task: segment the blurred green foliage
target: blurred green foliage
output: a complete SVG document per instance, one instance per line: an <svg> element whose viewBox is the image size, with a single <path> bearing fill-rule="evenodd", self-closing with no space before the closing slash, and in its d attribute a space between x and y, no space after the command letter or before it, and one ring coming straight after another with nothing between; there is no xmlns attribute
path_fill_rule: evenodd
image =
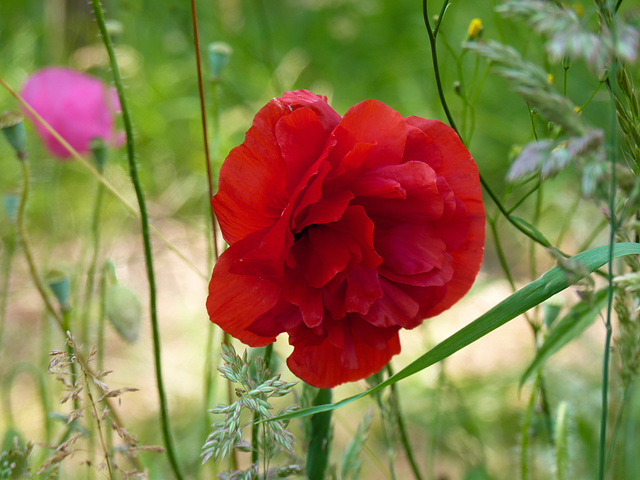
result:
<svg viewBox="0 0 640 480"><path fill-rule="evenodd" d="M221 77L220 94L221 129L219 151L213 153L216 171L231 148L240 143L256 111L283 90L303 88L329 96L331 105L341 114L357 102L374 97L404 114L445 120L435 85L428 42L419 1L352 0L203 0L197 2L201 47L220 40L234 48L231 60ZM151 200L150 211L154 219L174 218L200 233L207 229L207 193L193 38L189 3L183 0L105 0L107 18L121 23L121 32L115 37L135 129L136 149L143 185ZM471 19L482 18L484 37L513 45L528 60L544 66L561 90L565 72L561 65L549 65L539 38L521 24L501 19L492 11L498 0L460 0L448 7L438 38L443 84L455 119L467 117L467 141L482 173L497 192L505 191L504 177L515 149L534 138L527 106L502 79L487 72L485 63L461 48ZM408 402L407 414L421 453L431 454L438 447L441 455L458 463L457 470L471 478L512 478L521 408L504 399L518 396L512 390L520 373L509 372L489 383L483 378L457 386L444 379L441 390L425 392L423 385L408 383L406 392L413 398L432 397L429 409L419 402ZM47 65L63 65L88 71L110 83L105 53L87 2L83 0L0 0L0 75L17 91L30 73ZM44 262L56 263L48 255L55 245L87 235L96 182L79 163L52 160L37 139L33 128L28 126L28 143L32 167L32 194L27 213L34 235L47 240L38 244ZM598 371L591 377L568 377L552 369L549 383L553 385L551 403L569 397L585 400L575 410L570 425L577 444L575 456L585 462L578 471L585 474L594 468L595 424L589 417L597 408ZM597 205L588 205L575 214L570 205L578 194L573 173L568 170L553 181L546 204L544 231L553 233L568 215L592 224ZM190 404L177 407L176 437L185 463L196 469L200 426L188 415ZM103 215L106 236L132 238L138 223L108 194ZM587 100L599 83L578 63L568 71L568 95L579 106ZM9 146L0 141L0 193L18 192L21 183L20 170ZM106 176L129 198L133 198L123 151L111 151ZM503 243L514 258L514 271L526 275L522 261L524 240L516 239L513 230L506 230ZM603 88L582 115L596 124L606 116L607 96ZM18 108L17 102L4 89L0 89L0 111ZM477 100L471 113L456 92L456 82ZM622 431L622 449L638 446L637 431ZM638 457L630 453L619 470L631 479ZM637 402L629 410L630 425L637 425L640 414ZM153 432L157 419L148 417L142 431ZM578 244L584 229L576 222L572 227ZM165 464L151 466L153 478L158 478ZM430 15L437 15L441 2L430 2ZM549 126L536 118L536 129L544 134ZM533 209L533 199L524 203L522 217ZM544 435L544 425L534 424L533 435ZM211 89L206 87L207 105L211 113ZM492 246L488 246L489 270L493 265ZM0 231L7 224L4 214L0 214ZM470 93L464 88L484 86ZM436 447L424 445L435 438Z"/></svg>

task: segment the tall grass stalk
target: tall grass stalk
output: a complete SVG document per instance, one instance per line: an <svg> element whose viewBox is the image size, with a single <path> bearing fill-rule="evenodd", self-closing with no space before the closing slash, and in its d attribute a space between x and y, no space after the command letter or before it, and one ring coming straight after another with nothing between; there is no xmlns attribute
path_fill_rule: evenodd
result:
<svg viewBox="0 0 640 480"><path fill-rule="evenodd" d="M618 66L616 57L614 53L611 63L609 74L610 113L610 132L607 140L608 154L611 172L609 198L609 208L610 212L609 221L608 297L605 326L606 330L602 370L602 406L600 424L600 433L598 453L598 480L604 480L606 469L606 450L607 438L609 378L612 329L611 317L613 306L614 293L613 288L613 254L617 228L615 211L616 193L616 174L617 120L615 91ZM611 16L616 14L610 10L610 5L608 1L599 0L597 3L600 15L609 26L613 40L617 39L615 21Z"/></svg>
<svg viewBox="0 0 640 480"><path fill-rule="evenodd" d="M126 146L130 175L135 191L140 211L140 215L145 262L149 286L149 303L153 340L154 361L160 410L160 418L165 446L171 467L177 479L182 480L183 477L179 466L169 422L169 417L166 396L162 375L160 334L157 313L156 286L149 229L149 222L144 194L139 178L135 156L132 125L119 67L105 21L101 3L99 0L92 0L95 18L108 54L120 103L126 135Z"/></svg>

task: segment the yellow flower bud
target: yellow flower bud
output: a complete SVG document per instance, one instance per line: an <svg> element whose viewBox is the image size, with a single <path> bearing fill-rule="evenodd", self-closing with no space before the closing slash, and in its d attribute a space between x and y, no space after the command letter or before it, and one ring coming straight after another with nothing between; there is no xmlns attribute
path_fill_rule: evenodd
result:
<svg viewBox="0 0 640 480"><path fill-rule="evenodd" d="M483 28L482 22L480 18L475 18L471 20L471 21L468 27L467 36L467 40L470 41L474 40L480 36L482 32Z"/></svg>

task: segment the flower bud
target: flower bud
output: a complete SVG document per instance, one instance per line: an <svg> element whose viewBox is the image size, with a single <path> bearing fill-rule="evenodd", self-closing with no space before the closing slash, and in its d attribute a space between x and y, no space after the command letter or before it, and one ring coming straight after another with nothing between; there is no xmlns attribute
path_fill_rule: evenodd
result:
<svg viewBox="0 0 640 480"><path fill-rule="evenodd" d="M47 275L47 280L49 287L54 294L60 305L61 309L65 310L69 308L68 299L69 301L69 278L65 273L59 270L52 270Z"/></svg>
<svg viewBox="0 0 640 480"><path fill-rule="evenodd" d="M230 57L233 52L232 48L227 43L221 42L215 42L210 44L208 49L209 55L209 63L212 80L217 82L222 72L229 62Z"/></svg>
<svg viewBox="0 0 640 480"><path fill-rule="evenodd" d="M468 26L467 37L467 41L473 41L480 38L482 34L483 29L483 25L481 19L477 18L473 18Z"/></svg>
<svg viewBox="0 0 640 480"><path fill-rule="evenodd" d="M26 134L23 121L23 116L20 112L14 111L8 111L0 115L0 127L9 143L14 149L20 159L24 158L26 155Z"/></svg>
<svg viewBox="0 0 640 480"><path fill-rule="evenodd" d="M90 148L91 152L100 172L102 172L106 163L107 157L107 146L102 138L94 138L90 143Z"/></svg>
<svg viewBox="0 0 640 480"><path fill-rule="evenodd" d="M139 299L135 292L123 285L117 284L110 287L107 292L105 298L105 309L107 317L120 335L124 340L130 343L134 343L138 338L142 315L142 307Z"/></svg>

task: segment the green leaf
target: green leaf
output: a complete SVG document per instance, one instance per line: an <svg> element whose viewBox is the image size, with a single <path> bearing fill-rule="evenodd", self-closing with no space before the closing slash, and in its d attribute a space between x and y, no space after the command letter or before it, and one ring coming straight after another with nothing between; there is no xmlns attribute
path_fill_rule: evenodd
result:
<svg viewBox="0 0 640 480"><path fill-rule="evenodd" d="M554 267L538 279L519 290L445 340L385 381L370 389L336 403L316 406L272 418L270 421L301 417L321 412L334 410L385 388L421 371L446 358L551 297L570 286L564 270L559 267ZM571 258L585 267L588 272L593 272L607 263L610 258L610 246L604 245L581 253ZM630 243L620 243L613 246L611 258L640 253L640 244ZM573 277L574 282L580 280Z"/></svg>
<svg viewBox="0 0 640 480"><path fill-rule="evenodd" d="M533 361L523 375L520 381L520 387L544 364L549 357L558 351L568 343L583 333L595 320L599 312L603 309L607 302L608 294L608 289L604 288L597 292L594 297L592 303L581 302L573 306L567 314L556 325L550 332L537 352Z"/></svg>

